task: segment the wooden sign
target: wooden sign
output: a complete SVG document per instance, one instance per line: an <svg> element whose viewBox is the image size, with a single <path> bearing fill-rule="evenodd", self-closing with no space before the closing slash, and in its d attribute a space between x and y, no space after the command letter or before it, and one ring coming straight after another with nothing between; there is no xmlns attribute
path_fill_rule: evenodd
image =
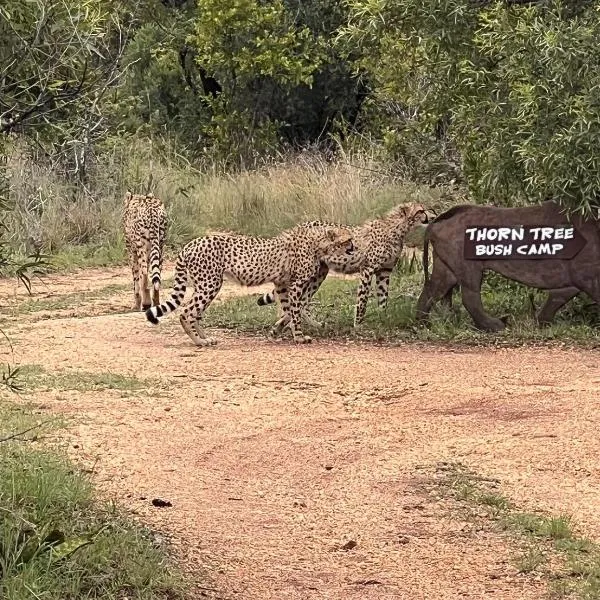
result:
<svg viewBox="0 0 600 600"><path fill-rule="evenodd" d="M581 234L571 225L541 226L522 226L479 226L466 228L464 238L464 258L472 260L485 260L548 259L566 260L574 258L587 243Z"/></svg>

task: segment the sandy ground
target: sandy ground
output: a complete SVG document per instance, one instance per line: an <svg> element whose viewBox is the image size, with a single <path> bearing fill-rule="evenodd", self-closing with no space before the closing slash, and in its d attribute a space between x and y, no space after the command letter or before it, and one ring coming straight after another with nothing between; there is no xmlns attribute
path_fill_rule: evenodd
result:
<svg viewBox="0 0 600 600"><path fill-rule="evenodd" d="M50 299L77 292L86 293L72 306L20 314L7 325L15 347L4 346L0 360L43 365L46 370L116 373L153 381L144 392L39 390L31 398L50 411L71 417L70 450L75 459L91 468L100 490L171 540L177 556L210 598L278 599L516 599L544 598L545 583L516 573L513 546L501 535L463 523L442 501L424 493L423 486L438 461L458 461L501 482L501 490L522 507L572 515L577 528L592 538L600 538L599 414L597 409L600 359L597 351L530 348L463 350L408 345L400 347L326 341L300 346L216 330L217 347L194 349L175 317L155 328L148 324L141 313L129 313L130 293L124 289L93 296L107 286L129 284L128 269L108 269L49 277L35 287L36 297ZM0 311L9 316L13 307L24 300L12 282L0 282ZM149 501L156 496L173 502L170 508L154 508ZM222 295L249 292L229 285ZM349 540L357 543L351 550L342 549Z"/></svg>

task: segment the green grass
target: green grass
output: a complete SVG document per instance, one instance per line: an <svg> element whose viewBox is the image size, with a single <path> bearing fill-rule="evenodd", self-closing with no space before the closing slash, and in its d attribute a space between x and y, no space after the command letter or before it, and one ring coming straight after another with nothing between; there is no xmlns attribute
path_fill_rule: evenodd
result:
<svg viewBox="0 0 600 600"><path fill-rule="evenodd" d="M123 238L119 236L113 243L98 242L79 245L69 244L62 247L51 256L51 266L53 271L68 271L73 269L86 268L107 267L127 264L127 256L124 245Z"/></svg>
<svg viewBox="0 0 600 600"><path fill-rule="evenodd" d="M543 550L535 546L533 546L526 549L513 560L516 568L519 573L526 574L532 573L539 570L547 563L547 558L544 553Z"/></svg>
<svg viewBox="0 0 600 600"><path fill-rule="evenodd" d="M571 517L564 515L555 516L537 512L522 511L498 491L499 482L480 476L459 463L444 462L438 465L435 481L431 490L437 496L453 498L460 510L462 517L476 522L479 528L483 527L508 535L511 543L518 547L513 556L513 564L520 574L535 574L545 579L551 598L569 598L573 600L591 600L600 599L600 544L574 533Z"/></svg>
<svg viewBox="0 0 600 600"><path fill-rule="evenodd" d="M325 325L321 330L304 329L315 338L339 338L391 342L417 341L436 342L451 342L469 345L519 345L527 342L544 343L556 342L595 346L600 343L600 314L597 307L584 297L578 297L560 312L551 326L539 328L532 317L530 293L536 306L541 306L545 297L544 293L509 281L499 276L490 275L482 288L484 306L491 315L509 315L509 327L501 333L481 332L475 329L469 315L462 306L459 292L455 293L453 310L449 311L439 305L433 309L430 326L416 326L414 318L417 299L422 290L423 277L419 260L412 262L405 260L392 275L389 304L384 312L377 307L375 297L370 298L365 320L358 329L353 329L353 316L358 280L344 280L329 276L313 299L312 315ZM204 317L205 326L231 329L245 333L266 335L276 319L276 306L260 307L256 304L257 295L233 298L210 306Z"/></svg>
<svg viewBox="0 0 600 600"><path fill-rule="evenodd" d="M130 284L111 284L102 288L88 291L76 292L57 295L47 298L33 297L27 298L12 308L17 313L31 313L43 311L60 310L64 310L79 307L81 304L128 291L132 288Z"/></svg>
<svg viewBox="0 0 600 600"><path fill-rule="evenodd" d="M125 392L130 392L160 387L160 381L153 379L142 379L114 373L93 373L82 371L75 371L49 372L40 365L21 365L18 370L17 375L20 385L26 390L33 390L43 388L65 391L71 390L84 392L102 390L119 390Z"/></svg>
<svg viewBox="0 0 600 600"><path fill-rule="evenodd" d="M124 519L112 505L96 502L90 482L74 468L60 450L46 448L32 440L32 433L13 440L0 442L0 597L4 600L79 600L96 598L115 599L134 598L138 600L172 600L185 597L185 586L181 577L171 566L163 551L154 544L150 532ZM35 425L35 416L25 409L4 403L0 405L0 439Z"/></svg>

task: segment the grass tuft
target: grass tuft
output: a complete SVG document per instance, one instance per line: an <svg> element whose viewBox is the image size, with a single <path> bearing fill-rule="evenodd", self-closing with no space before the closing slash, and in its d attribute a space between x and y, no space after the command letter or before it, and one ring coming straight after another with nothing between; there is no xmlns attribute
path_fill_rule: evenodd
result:
<svg viewBox="0 0 600 600"><path fill-rule="evenodd" d="M18 375L22 386L26 389L47 388L64 391L71 390L84 392L109 389L127 392L137 391L160 386L159 380L149 379L142 379L115 373L94 373L82 371L66 371L49 373L42 365L20 365Z"/></svg>
<svg viewBox="0 0 600 600"><path fill-rule="evenodd" d="M71 465L64 455L39 447L36 443L12 440L0 443L0 595L4 600L30 600L37 597L46 600L78 600L84 598L135 598L139 600L174 600L186 596L183 580L171 569L165 556L153 543L149 532L128 522L111 506L95 502L91 483ZM35 418L23 409L4 405L0 407L0 439L35 425Z"/></svg>
<svg viewBox="0 0 600 600"><path fill-rule="evenodd" d="M515 558L514 561L515 566L518 572L522 574L529 574L538 570L547 563L547 559L543 551L538 547L534 546L528 548Z"/></svg>
<svg viewBox="0 0 600 600"><path fill-rule="evenodd" d="M508 533L519 548L512 561L519 574L534 574L547 580L551 598L569 598L573 600L590 600L600 598L600 544L576 535L573 531L570 517L565 515L556 516L520 511L504 496L495 489L499 482L478 475L460 463L445 462L438 465L433 491L437 497L449 497L455 500L461 509L461 517L475 521L480 526Z"/></svg>

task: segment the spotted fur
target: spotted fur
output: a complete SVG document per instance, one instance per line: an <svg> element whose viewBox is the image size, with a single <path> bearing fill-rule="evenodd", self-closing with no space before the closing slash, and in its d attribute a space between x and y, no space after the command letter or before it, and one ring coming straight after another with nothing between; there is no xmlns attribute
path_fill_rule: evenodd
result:
<svg viewBox="0 0 600 600"><path fill-rule="evenodd" d="M364 318L373 277L375 277L378 303L381 308L386 308L388 300L390 276L401 254L405 236L417 223L428 221L426 208L420 204L412 203L397 206L381 218L369 221L360 226L350 227L357 250L350 256L334 256L321 263L318 273L309 283L306 293L307 303L317 291L330 270L345 274L360 274L360 281L355 308L354 327L358 326ZM276 289L259 297L257 303L262 306L276 302ZM322 325L305 313L304 319L314 327ZM327 224L317 221L302 224L307 227L316 226L321 227Z"/></svg>
<svg viewBox="0 0 600 600"><path fill-rule="evenodd" d="M167 222L165 210L162 201L151 194L143 195L135 195L128 191L125 197L122 223L126 245L133 277L133 310L147 309L152 305L160 305L160 297L161 273Z"/></svg>
<svg viewBox="0 0 600 600"><path fill-rule="evenodd" d="M354 246L350 229L341 226L329 225L314 225L309 227L298 226L271 238L262 238L231 234L215 234L195 239L186 245L179 254L175 270L175 283L169 299L163 304L147 309L146 318L156 325L159 318L177 309L183 301L188 281L193 285L194 291L192 298L183 307L180 321L184 330L197 346L205 346L213 344L200 327L200 321L203 313L217 295L226 275L244 286L254 286L273 281L283 314L273 328L274 334L286 326L290 327L295 342L309 342L310 338L303 335L299 327L299 318L306 299L307 284L318 274L321 261L339 254L352 254Z"/></svg>

